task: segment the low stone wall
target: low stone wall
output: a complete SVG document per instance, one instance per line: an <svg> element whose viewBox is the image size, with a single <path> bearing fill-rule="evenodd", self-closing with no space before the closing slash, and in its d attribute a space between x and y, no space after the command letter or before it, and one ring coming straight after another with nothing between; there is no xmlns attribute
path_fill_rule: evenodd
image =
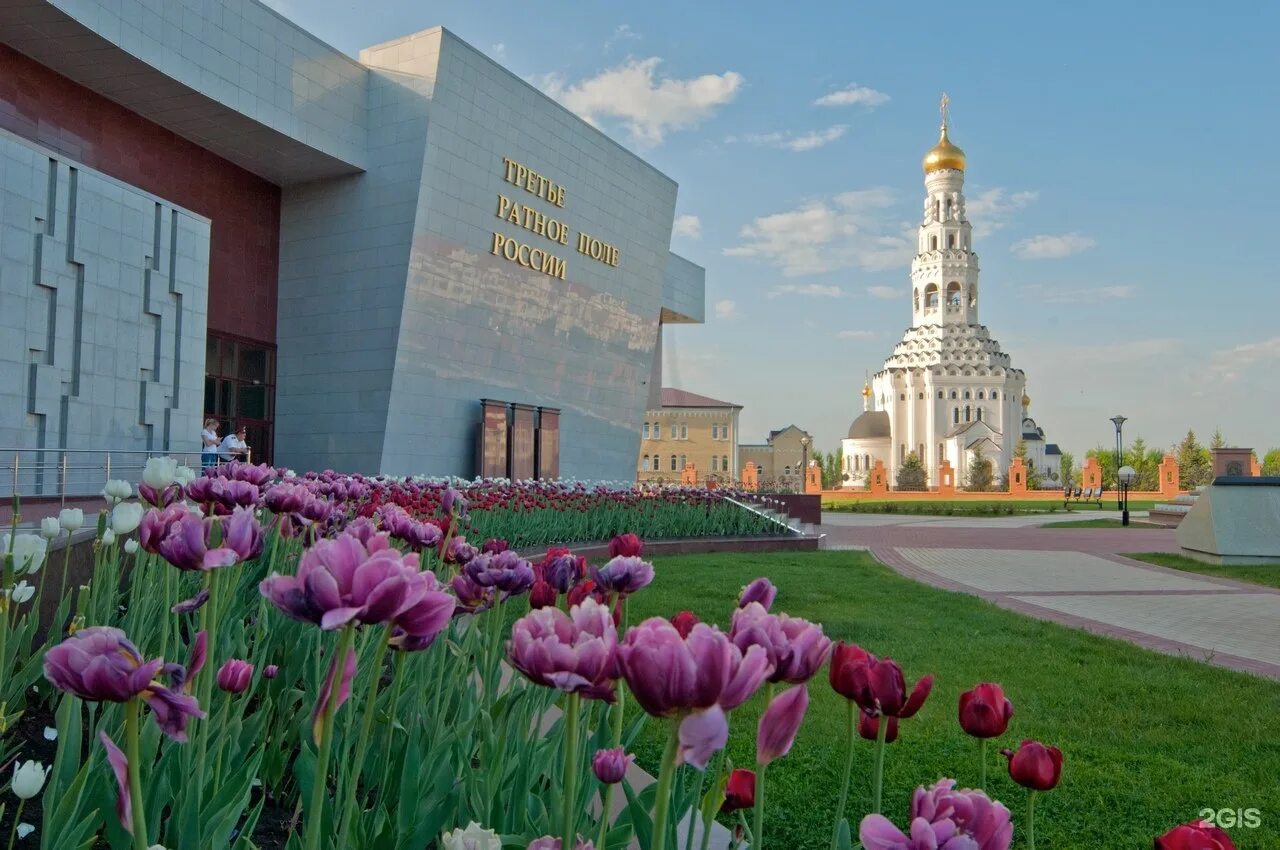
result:
<svg viewBox="0 0 1280 850"><path fill-rule="evenodd" d="M971 501L976 502L1009 501L1017 502L1028 501L1063 502L1063 490L1033 490L1016 494L1005 491L979 492L958 491L953 494L942 495L935 489L924 491L899 491L891 490L886 493L876 494L860 489L822 490L821 499L825 502L873 502L896 501ZM1157 491L1130 491L1128 495L1130 502L1168 500L1166 496ZM1113 489L1103 492L1102 501L1105 507L1108 501L1114 503L1117 495ZM1081 500L1081 504L1088 505L1090 500Z"/></svg>

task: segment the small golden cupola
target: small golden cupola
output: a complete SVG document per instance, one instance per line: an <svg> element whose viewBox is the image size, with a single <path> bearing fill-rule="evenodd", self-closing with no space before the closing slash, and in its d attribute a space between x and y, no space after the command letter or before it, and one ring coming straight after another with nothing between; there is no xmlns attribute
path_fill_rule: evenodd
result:
<svg viewBox="0 0 1280 850"><path fill-rule="evenodd" d="M948 137L949 113L949 97L944 93L942 97L940 108L942 119L939 142L927 152L922 163L924 172L928 174L941 170L949 169L961 171L965 171L966 157L962 149L953 144Z"/></svg>

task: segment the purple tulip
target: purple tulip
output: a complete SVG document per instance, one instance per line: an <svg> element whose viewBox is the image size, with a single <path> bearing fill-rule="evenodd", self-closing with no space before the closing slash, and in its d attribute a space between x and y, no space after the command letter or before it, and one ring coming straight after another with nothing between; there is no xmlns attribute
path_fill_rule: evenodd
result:
<svg viewBox="0 0 1280 850"><path fill-rule="evenodd" d="M132 807L128 784L128 764L127 757L104 732L99 732L99 739L107 753L107 759L116 780L118 788L116 807L117 816L122 826L128 833L132 834Z"/></svg>
<svg viewBox="0 0 1280 850"><path fill-rule="evenodd" d="M757 741L757 762L764 765L784 756L789 752L804 718L809 703L807 685L800 685L789 689L772 700L759 719Z"/></svg>
<svg viewBox="0 0 1280 850"><path fill-rule="evenodd" d="M217 471L222 477L248 483L257 487L261 487L272 479L279 477L277 470L265 464L256 465L234 460L221 466Z"/></svg>
<svg viewBox="0 0 1280 850"><path fill-rule="evenodd" d="M237 508L222 522L223 544L236 552L240 561L249 561L261 556L264 546L263 530L252 509L244 508Z"/></svg>
<svg viewBox="0 0 1280 850"><path fill-rule="evenodd" d="M777 591L774 585L766 577L761 577L754 580L743 589L739 599L739 607L742 608L753 602L758 602L766 611L770 608L776 596Z"/></svg>
<svg viewBox="0 0 1280 850"><path fill-rule="evenodd" d="M481 553L469 561L464 568L465 574L481 587L494 587L508 595L520 594L530 589L536 578L533 568L530 563L511 551L504 551L498 554Z"/></svg>
<svg viewBox="0 0 1280 850"><path fill-rule="evenodd" d="M450 585L457 599L457 608L456 613L475 613L489 609L495 602L496 593L493 588L488 588L477 585L467 574L463 573L456 576L451 580Z"/></svg>
<svg viewBox="0 0 1280 850"><path fill-rule="evenodd" d="M676 764L688 764L699 770L705 770L714 753L724 748L728 737L728 722L723 710L719 705L714 705L707 709L694 712L683 718L678 729L679 748L677 753Z"/></svg>
<svg viewBox="0 0 1280 850"><path fill-rule="evenodd" d="M381 534L371 539L367 548L353 535L343 533L337 538L320 540L304 552L296 576L272 575L260 584L260 591L283 613L293 619L314 623L327 630L336 629L353 622L371 625L392 620L418 603L429 589L425 581L419 579L417 554L403 554L391 547L387 535Z"/></svg>
<svg viewBox="0 0 1280 850"><path fill-rule="evenodd" d="M905 835L886 818L878 814L868 815L860 824L859 837L866 850L951 850L1008 850L1011 844L1013 827L1009 810L999 802L992 801L981 791L968 789L954 790L955 780L941 779L930 788L918 787L912 798L910 835Z"/></svg>
<svg viewBox="0 0 1280 850"><path fill-rule="evenodd" d="M269 664L263 668L262 677L268 680L274 680L278 675L279 671L279 667L273 664Z"/></svg>
<svg viewBox="0 0 1280 850"><path fill-rule="evenodd" d="M639 557L627 556L615 556L600 569L592 568L592 577L598 587L609 593L617 593L624 596L629 595L645 587L653 581L654 571L652 564L644 561Z"/></svg>
<svg viewBox="0 0 1280 850"><path fill-rule="evenodd" d="M605 784L616 784L622 781L628 768L634 761L634 755L626 754L622 747L597 750L592 759L592 770L599 781Z"/></svg>
<svg viewBox="0 0 1280 850"><path fill-rule="evenodd" d="M443 554L443 561L464 566L478 554L478 550L468 542L465 537L459 535L450 539L448 548Z"/></svg>
<svg viewBox="0 0 1280 850"><path fill-rule="evenodd" d="M443 515L447 517L453 515L456 507L457 515L462 516L466 514L468 505L466 498L451 486L446 488L441 498L441 510Z"/></svg>
<svg viewBox="0 0 1280 850"><path fill-rule="evenodd" d="M584 575L583 564L580 558L566 551L564 553L555 555L544 560L541 566L542 576L545 581L550 584L560 593L565 593Z"/></svg>
<svg viewBox="0 0 1280 850"><path fill-rule="evenodd" d="M224 691L234 694L240 694L247 690L250 685L255 666L246 661L233 658L227 660L218 671L216 680L219 688Z"/></svg>
<svg viewBox="0 0 1280 850"><path fill-rule="evenodd" d="M191 648L191 652L184 673L184 681L174 686L182 688L184 693L190 693L192 684L195 678L205 666L207 659L208 636L206 630L201 630L196 636Z"/></svg>
<svg viewBox="0 0 1280 850"><path fill-rule="evenodd" d="M481 548L481 553L493 554L497 554L508 551L510 547L508 541L502 539L494 538L485 541Z"/></svg>
<svg viewBox="0 0 1280 850"><path fill-rule="evenodd" d="M447 626L454 614L458 603L455 597L439 588L432 573L425 572L417 575L427 589L416 602L393 619L394 628L390 646L403 651L417 651L426 649Z"/></svg>
<svg viewBox="0 0 1280 850"><path fill-rule="evenodd" d="M561 850L562 846L562 837L544 836L534 840L527 846L527 850ZM594 843L590 840L583 838L579 835L574 844L573 850L596 850Z"/></svg>
<svg viewBox="0 0 1280 850"><path fill-rule="evenodd" d="M202 571L231 566L239 562L240 558L236 550L226 546L209 549L213 520L202 518L193 513L185 512L180 518L169 524L164 536L156 545L158 553L176 568L188 571Z"/></svg>
<svg viewBox="0 0 1280 850"><path fill-rule="evenodd" d="M139 527L139 544L146 551L152 554L159 554L159 544L167 535L171 526L179 521L191 512L187 506L182 504L175 504L162 509L151 509L144 516Z"/></svg>
<svg viewBox="0 0 1280 850"><path fill-rule="evenodd" d="M513 666L537 684L571 693L579 693L586 698L613 701L617 637L609 609L592 599L586 599L567 613L551 607L534 610L513 624L508 653Z"/></svg>
<svg viewBox="0 0 1280 850"><path fill-rule="evenodd" d="M304 505L313 498L311 492L304 486L293 483L280 483L265 491L262 504L275 514L299 513Z"/></svg>
<svg viewBox="0 0 1280 850"><path fill-rule="evenodd" d="M146 662L121 630L108 627L91 627L81 630L46 652L44 660L44 675L56 688L91 701L125 702L137 696L149 704L159 728L175 740L185 741L188 717L205 717L195 698L175 692L155 678L164 670L180 685L186 674L180 665L166 666L162 658Z"/></svg>
<svg viewBox="0 0 1280 850"><path fill-rule="evenodd" d="M775 666L771 681L798 684L807 682L825 663L830 652L831 642L824 634L820 625L786 615L771 614L758 602L751 602L733 613L730 636L735 645L744 650L755 644L765 649Z"/></svg>
<svg viewBox="0 0 1280 850"><path fill-rule="evenodd" d="M195 596L177 603L170 607L171 613L184 614L192 613L200 609L210 598L210 590L206 588L199 591Z"/></svg>
<svg viewBox="0 0 1280 850"><path fill-rule="evenodd" d="M619 669L639 704L648 714L664 717L687 711L702 710L718 704L725 710L730 710L748 699L773 670L763 649L752 646L744 656L719 629L700 623L694 625L685 639L668 620L654 617L629 630L617 651Z"/></svg>
<svg viewBox="0 0 1280 850"><path fill-rule="evenodd" d="M352 649L348 649L340 678L337 674L338 659L335 652L313 710L312 719L313 740L319 746L325 709L335 686L335 677L337 680L337 699L334 709L335 713L350 698L352 683L357 672L357 653Z"/></svg>
<svg viewBox="0 0 1280 850"><path fill-rule="evenodd" d="M214 479L214 498L225 509L229 511L237 507L249 507L254 506L258 503L260 494L257 486L246 481L240 480Z"/></svg>

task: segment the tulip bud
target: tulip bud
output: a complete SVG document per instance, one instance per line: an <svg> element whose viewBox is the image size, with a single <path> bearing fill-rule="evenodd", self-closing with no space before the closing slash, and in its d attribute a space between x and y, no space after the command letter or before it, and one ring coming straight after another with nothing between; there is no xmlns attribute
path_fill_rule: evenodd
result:
<svg viewBox="0 0 1280 850"><path fill-rule="evenodd" d="M254 670L253 665L245 661L233 658L227 660L217 672L217 684L219 688L230 693L239 694L248 689Z"/></svg>
<svg viewBox="0 0 1280 850"><path fill-rule="evenodd" d="M159 491L176 482L178 464L175 458L164 456L148 458L143 471L143 483Z"/></svg>
<svg viewBox="0 0 1280 850"><path fill-rule="evenodd" d="M110 503L114 503L122 501L129 498L132 494L132 487L128 481L113 479L107 481L102 492L103 498Z"/></svg>
<svg viewBox="0 0 1280 850"><path fill-rule="evenodd" d="M720 810L723 814L743 809L752 808L754 803L756 780L756 775L754 771L739 768L732 771L728 778L725 790L725 798Z"/></svg>
<svg viewBox="0 0 1280 850"><path fill-rule="evenodd" d="M547 607L554 607L556 603L558 595L554 587L544 581L538 580L533 584L530 594L530 607L536 609Z"/></svg>
<svg viewBox="0 0 1280 850"><path fill-rule="evenodd" d="M57 538L61 532L61 526L57 517L46 517L41 520L40 536L47 540L52 540Z"/></svg>
<svg viewBox="0 0 1280 850"><path fill-rule="evenodd" d="M15 762L14 767L14 773L11 785L14 794L22 800L28 800L38 795L44 785L48 770L41 763L31 760L20 765Z"/></svg>
<svg viewBox="0 0 1280 850"><path fill-rule="evenodd" d="M961 694L959 701L959 723L967 734L980 738L994 738L1005 733L1014 708L998 684L990 683L982 683Z"/></svg>
<svg viewBox="0 0 1280 850"><path fill-rule="evenodd" d="M135 502L117 504L111 511L110 520L111 530L117 535L123 536L131 533L138 528L142 520L144 512L142 504Z"/></svg>
<svg viewBox="0 0 1280 850"><path fill-rule="evenodd" d="M123 545L124 551L128 554L136 554L139 549L139 543L137 539L127 539Z"/></svg>
<svg viewBox="0 0 1280 850"><path fill-rule="evenodd" d="M807 685L799 685L788 690L774 698L761 716L758 724L757 747L757 762L764 765L786 755L792 746L808 707Z"/></svg>
<svg viewBox="0 0 1280 850"><path fill-rule="evenodd" d="M623 557L639 557L643 554L644 546L641 540L633 533L627 533L616 536L610 541L608 549L610 558Z"/></svg>
<svg viewBox="0 0 1280 850"><path fill-rule="evenodd" d="M76 509L67 508L60 511L58 519L61 528L71 533L76 531L84 526L84 514L82 509L74 508Z"/></svg>
<svg viewBox="0 0 1280 850"><path fill-rule="evenodd" d="M739 598L739 607L742 608L753 602L759 602L766 610L770 608L776 596L777 591L773 584L764 576L753 581L744 588Z"/></svg>
<svg viewBox="0 0 1280 850"><path fill-rule="evenodd" d="M687 638L695 625L699 622L698 618L691 612L686 610L680 612L671 618L671 622L682 638Z"/></svg>
<svg viewBox="0 0 1280 850"><path fill-rule="evenodd" d="M274 679L278 676L279 669L277 665L271 664L265 667L262 672L263 678L270 680Z"/></svg>
<svg viewBox="0 0 1280 850"><path fill-rule="evenodd" d="M598 779L604 784L617 784L623 780L627 768L634 760L634 756L626 754L624 748L620 748L598 750L594 755L592 761L592 769Z"/></svg>
<svg viewBox="0 0 1280 850"><path fill-rule="evenodd" d="M1009 759L1009 774L1014 781L1030 790L1045 791L1054 789L1060 780L1063 757L1060 748L1045 745L1033 740L1023 740L1017 751L1002 748L1001 753Z"/></svg>
<svg viewBox="0 0 1280 850"><path fill-rule="evenodd" d="M115 532L108 528L103 531L101 541L104 546L111 546L115 544L116 540L116 536Z"/></svg>

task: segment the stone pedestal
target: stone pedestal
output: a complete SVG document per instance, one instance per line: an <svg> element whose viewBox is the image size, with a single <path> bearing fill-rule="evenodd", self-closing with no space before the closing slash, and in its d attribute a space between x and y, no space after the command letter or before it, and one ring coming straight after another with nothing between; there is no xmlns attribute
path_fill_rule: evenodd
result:
<svg viewBox="0 0 1280 850"><path fill-rule="evenodd" d="M1089 457L1086 461L1081 470L1081 479L1078 485L1086 490L1091 489L1096 490L1102 486L1102 471L1097 457Z"/></svg>
<svg viewBox="0 0 1280 850"><path fill-rule="evenodd" d="M877 459L874 463L868 477L869 490L872 495L877 496L887 496L889 491L886 471L882 460Z"/></svg>
<svg viewBox="0 0 1280 850"><path fill-rule="evenodd" d="M1009 491L1011 495L1025 495L1027 491L1026 470L1023 460L1019 457L1015 457L1011 463L1008 472L1008 477Z"/></svg>
<svg viewBox="0 0 1280 850"><path fill-rule="evenodd" d="M685 486L696 486L697 482L697 475L696 466L691 463L687 463L684 467L681 474L681 484Z"/></svg>
<svg viewBox="0 0 1280 850"><path fill-rule="evenodd" d="M821 473L821 469L816 461L810 461L805 471L804 493L821 493L822 489Z"/></svg>
<svg viewBox="0 0 1280 850"><path fill-rule="evenodd" d="M1253 450L1249 448L1224 448L1211 449L1214 479L1221 476L1253 476Z"/></svg>
<svg viewBox="0 0 1280 850"><path fill-rule="evenodd" d="M955 474L948 460L943 459L939 465L938 470L938 496L948 498L955 496L956 491Z"/></svg>
<svg viewBox="0 0 1280 850"><path fill-rule="evenodd" d="M742 479L741 484L743 489L750 492L755 492L758 488L758 470L755 463L749 461L745 465L742 471Z"/></svg>
<svg viewBox="0 0 1280 850"><path fill-rule="evenodd" d="M1166 454L1159 467L1159 491L1164 498L1175 498L1180 491L1180 475L1176 457L1172 454Z"/></svg>

